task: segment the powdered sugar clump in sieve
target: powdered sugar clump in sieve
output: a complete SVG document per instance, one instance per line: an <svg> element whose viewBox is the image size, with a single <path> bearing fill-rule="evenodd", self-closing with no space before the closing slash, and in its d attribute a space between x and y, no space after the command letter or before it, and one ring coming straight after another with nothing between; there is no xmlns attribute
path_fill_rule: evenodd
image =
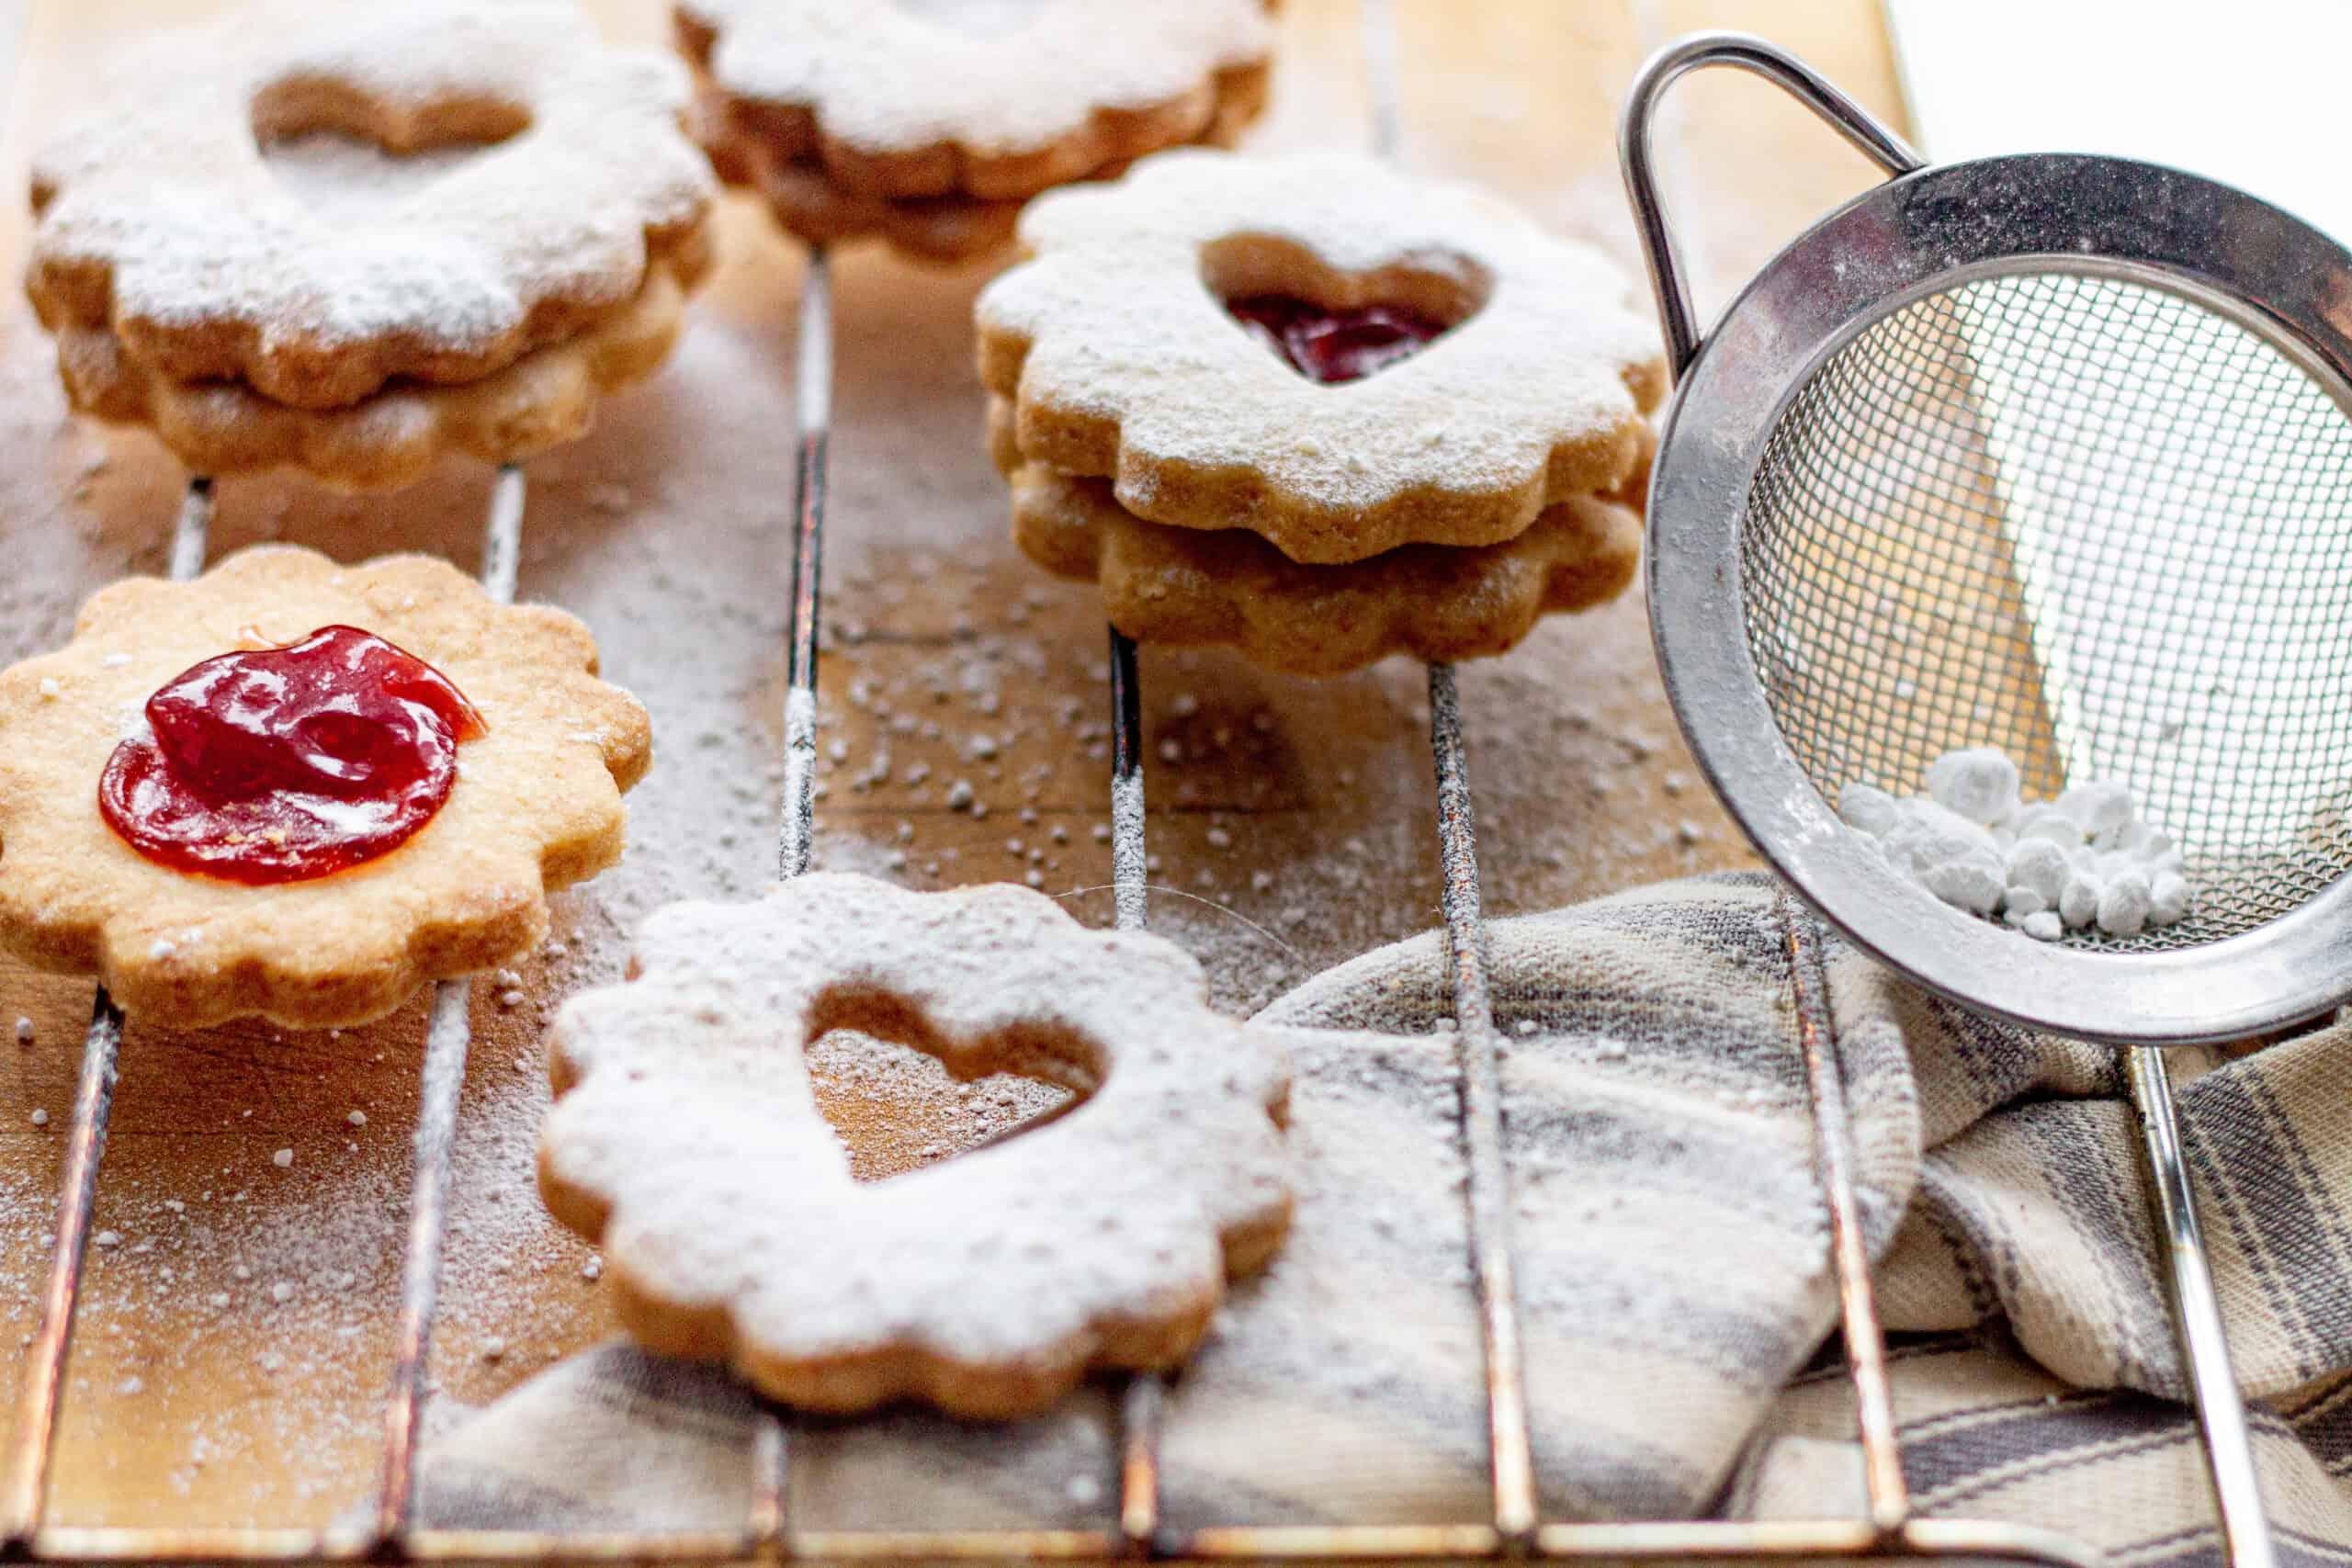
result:
<svg viewBox="0 0 2352 1568"><path fill-rule="evenodd" d="M2056 941L2068 931L2095 927L2109 936L2127 937L2181 919L2192 897L2181 853L2165 830L2142 818L2126 785L2097 782L2068 788L2053 801L2023 801L2017 765L1998 749L1976 748L1949 751L1927 768L1925 795L1897 796L1867 783L1849 784L1840 795L1840 815L1902 872L1949 905L2003 921L2041 941Z"/></svg>

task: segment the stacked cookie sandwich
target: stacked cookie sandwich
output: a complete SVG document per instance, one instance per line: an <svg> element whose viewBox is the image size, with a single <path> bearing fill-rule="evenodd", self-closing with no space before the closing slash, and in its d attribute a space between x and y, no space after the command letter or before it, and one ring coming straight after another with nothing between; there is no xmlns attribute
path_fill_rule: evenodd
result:
<svg viewBox="0 0 2352 1568"><path fill-rule="evenodd" d="M431 0L383 12L280 3L197 31L159 36L130 54L34 162L30 298L56 340L73 405L104 419L148 426L197 473L220 474L291 463L345 489L406 484L448 449L506 462L584 433L599 397L652 370L675 341L685 291L707 270L712 175L682 126L689 85L673 60L606 49L573 6L525 0Z"/></svg>
<svg viewBox="0 0 2352 1568"><path fill-rule="evenodd" d="M1263 107L1272 39L1265 0L1046 0L1023 11L978 1L962 8L871 4L871 0L681 0L674 13L680 45L701 76L700 135L723 177L763 195L784 228L816 243L874 235L917 257L952 263L993 252L1009 242L1023 201L1057 185L1113 175L1136 157L1185 142L1229 143Z"/></svg>
<svg viewBox="0 0 2352 1568"><path fill-rule="evenodd" d="M1408 176L1352 154L1252 157L1187 149L1148 159L1119 182L1042 197L1019 220L1024 261L988 288L976 310L991 454L1012 487L1016 543L1046 570L1099 583L1110 621L1138 642L1233 646L1267 667L1305 675L1335 675L1397 651L1436 660L1498 654L1519 642L1543 615L1603 603L1633 579L1651 436L1645 418L1666 386L1652 325L1628 307L1624 276L1591 248L1558 239L1476 190Z"/></svg>

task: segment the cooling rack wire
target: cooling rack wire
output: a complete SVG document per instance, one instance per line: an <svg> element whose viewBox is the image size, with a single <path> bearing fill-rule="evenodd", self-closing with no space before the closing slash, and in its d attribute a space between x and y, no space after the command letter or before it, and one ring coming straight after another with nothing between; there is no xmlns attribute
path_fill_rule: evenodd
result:
<svg viewBox="0 0 2352 1568"><path fill-rule="evenodd" d="M2029 1526L1917 1517L1907 1495L1854 1179L1855 1149L1826 1008L1816 922L1786 898L1781 909L1815 1129L1815 1153L1856 1412L1866 1507L1858 1515L1747 1521L1544 1522L1540 1517L1512 1272L1498 1037L1488 989L1472 796L1454 670L1439 662L1427 670L1443 908L1458 1049L1469 1228L1484 1351L1491 1490L1486 1524L1168 1528L1159 1517L1159 1440L1168 1385L1155 1374L1128 1378L1119 1398L1119 1488L1114 1516L1094 1529L944 1532L797 1530L789 1514L793 1416L767 1406L754 1427L752 1500L741 1530L695 1533L439 1530L415 1524L418 1426L451 1181L451 1154L470 1036L468 981L437 986L427 1022L412 1196L378 1490L364 1524L311 1530L82 1527L46 1521L47 1483L125 1018L102 987L95 999L74 1103L51 1269L19 1400L10 1484L0 1497L0 1556L14 1562L130 1563L479 1561L498 1562L827 1561L846 1562L1171 1561L1433 1562L1487 1560L1787 1562L1795 1560L1957 1557L2092 1568L2098 1553ZM821 246L809 254L799 305L791 602L778 874L786 880L808 868L814 824L819 631L833 355L830 263ZM1136 645L1109 629L1114 921L1123 930L1146 924L1144 776ZM1394 159L1401 147L1393 0L1363 0L1363 43L1375 150ZM481 581L495 602L513 601L526 492L521 468L497 469L485 524ZM211 479L190 478L171 542L170 575L185 581L202 571L213 501Z"/></svg>

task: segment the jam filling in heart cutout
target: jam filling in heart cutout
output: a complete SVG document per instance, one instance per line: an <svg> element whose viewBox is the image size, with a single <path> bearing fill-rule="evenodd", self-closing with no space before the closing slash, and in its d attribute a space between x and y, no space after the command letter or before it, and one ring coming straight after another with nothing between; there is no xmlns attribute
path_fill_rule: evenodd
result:
<svg viewBox="0 0 2352 1568"><path fill-rule="evenodd" d="M1409 359L1478 312L1492 287L1485 269L1466 257L1436 255L1363 272L1342 272L1292 240L1260 233L1227 236L1203 248L1202 281L1229 317L1301 377L1318 385L1342 385L1364 378Z"/></svg>
<svg viewBox="0 0 2352 1568"><path fill-rule="evenodd" d="M1406 307L1379 303L1332 310L1291 296L1269 294L1226 301L1226 310L1302 376L1320 385L1341 384L1362 378L1415 355L1449 328Z"/></svg>
<svg viewBox="0 0 2352 1568"><path fill-rule="evenodd" d="M482 717L453 682L429 664L372 633L332 625L290 646L226 653L192 666L154 693L143 708L153 735L124 740L111 755L97 789L100 809L109 827L143 855L176 869L256 886L317 878L386 854L420 830L446 803L456 781L458 746L485 733Z"/></svg>

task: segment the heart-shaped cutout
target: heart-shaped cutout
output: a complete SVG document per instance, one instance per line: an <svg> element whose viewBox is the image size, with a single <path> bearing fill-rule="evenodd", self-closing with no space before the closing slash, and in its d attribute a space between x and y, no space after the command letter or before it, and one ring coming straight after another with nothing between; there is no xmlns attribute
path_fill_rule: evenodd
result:
<svg viewBox="0 0 2352 1568"><path fill-rule="evenodd" d="M264 166L278 185L312 211L341 222L363 222L408 200L528 128L531 115L519 106L492 97L445 98L418 107L384 105L356 93L345 84L299 76L267 88L253 100L252 127Z"/></svg>
<svg viewBox="0 0 2352 1568"><path fill-rule="evenodd" d="M1232 319L1301 377L1318 385L1340 385L1364 378L1412 357L1475 315L1485 302L1489 281L1483 268L1463 256L1441 256L1356 273L1339 271L1292 241L1271 236L1239 234L1214 243L1203 252L1203 281Z"/></svg>
<svg viewBox="0 0 2352 1568"><path fill-rule="evenodd" d="M1005 1070L961 1080L929 1051L854 1030L838 1028L809 1045L806 1056L818 1109L841 1138L853 1177L861 1182L884 1181L1035 1132L1076 1108L1088 1098L1066 1086Z"/></svg>

